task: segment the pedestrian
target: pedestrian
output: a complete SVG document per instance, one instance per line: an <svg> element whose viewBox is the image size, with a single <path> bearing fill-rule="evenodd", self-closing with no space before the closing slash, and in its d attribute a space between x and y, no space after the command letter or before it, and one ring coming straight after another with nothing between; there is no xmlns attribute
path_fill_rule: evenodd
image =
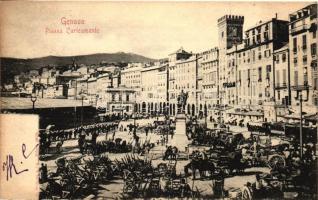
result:
<svg viewBox="0 0 318 200"><path fill-rule="evenodd" d="M146 138L148 136L149 128L147 127L145 127Z"/></svg>
<svg viewBox="0 0 318 200"><path fill-rule="evenodd" d="M43 163L42 162L40 169L40 180L41 182L45 182L47 179L47 171L48 173L47 169L47 165Z"/></svg>

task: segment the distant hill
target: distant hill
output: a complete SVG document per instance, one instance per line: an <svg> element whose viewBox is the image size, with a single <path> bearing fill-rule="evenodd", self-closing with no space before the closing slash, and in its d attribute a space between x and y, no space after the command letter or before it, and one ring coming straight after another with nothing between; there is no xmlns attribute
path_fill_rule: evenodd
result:
<svg viewBox="0 0 318 200"><path fill-rule="evenodd" d="M105 63L118 63L141 62L152 62L156 60L149 58L137 54L129 53L119 52L117 53L103 53L86 55L70 56L51 56L36 58L29 59L9 58L6 57L0 58L1 78L1 83L10 83L13 79L14 75L20 74L21 72L25 72L32 69L39 69L46 66L56 66L60 67L67 66L72 64L74 59L77 64L83 64L87 65L98 64L102 62Z"/></svg>

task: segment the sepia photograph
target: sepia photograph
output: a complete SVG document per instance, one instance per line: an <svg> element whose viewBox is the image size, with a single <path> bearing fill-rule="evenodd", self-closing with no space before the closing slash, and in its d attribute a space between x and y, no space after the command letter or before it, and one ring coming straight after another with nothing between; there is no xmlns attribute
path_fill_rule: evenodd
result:
<svg viewBox="0 0 318 200"><path fill-rule="evenodd" d="M61 2L29 1L2 1L0 5L0 67L1 71L0 116L0 160L2 167L0 175L0 199L211 199L248 200L259 199L317 199L318 113L317 27L317 1L272 2L214 1L136 2L132 1Z"/></svg>

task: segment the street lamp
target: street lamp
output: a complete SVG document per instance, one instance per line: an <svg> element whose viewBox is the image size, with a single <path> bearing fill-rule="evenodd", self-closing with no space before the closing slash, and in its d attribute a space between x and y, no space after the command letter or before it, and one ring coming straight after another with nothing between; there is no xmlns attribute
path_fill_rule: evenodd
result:
<svg viewBox="0 0 318 200"><path fill-rule="evenodd" d="M205 122L205 126L207 129L207 109L206 100L205 102L204 109Z"/></svg>
<svg viewBox="0 0 318 200"><path fill-rule="evenodd" d="M303 122L302 115L302 95L301 91L299 95L300 107L300 155L302 159L303 155L303 145L302 130L302 120Z"/></svg>
<svg viewBox="0 0 318 200"><path fill-rule="evenodd" d="M84 99L85 95L83 94L85 94L83 90L81 90L79 94L80 94L82 103L81 106L81 127L83 124L83 108L84 104L83 106L84 102Z"/></svg>
<svg viewBox="0 0 318 200"><path fill-rule="evenodd" d="M134 100L134 106L133 111L134 111L133 115L134 125L134 136L136 133L136 114L137 110L136 97L136 92L135 94L134 97L135 95Z"/></svg>
<svg viewBox="0 0 318 200"><path fill-rule="evenodd" d="M33 104L32 108L34 113L35 110L35 103L37 100L37 98L36 93L32 93L30 97L31 100Z"/></svg>

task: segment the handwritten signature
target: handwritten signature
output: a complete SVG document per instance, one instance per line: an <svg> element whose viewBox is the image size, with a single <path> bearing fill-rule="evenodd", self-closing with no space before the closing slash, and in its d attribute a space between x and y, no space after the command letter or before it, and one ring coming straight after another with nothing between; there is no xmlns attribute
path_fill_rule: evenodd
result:
<svg viewBox="0 0 318 200"><path fill-rule="evenodd" d="M17 175L18 175L25 172L29 171L29 169L18 170L15 163L14 164L14 159L13 155L9 154L6 156L6 160L7 161L3 162L2 171L6 171L6 179L7 181L11 178L14 173ZM25 144L23 142L22 147L22 154L25 159L28 159L31 154L33 153L38 146L40 144L37 144L27 155L26 152L27 148ZM21 164L23 163L21 160Z"/></svg>

